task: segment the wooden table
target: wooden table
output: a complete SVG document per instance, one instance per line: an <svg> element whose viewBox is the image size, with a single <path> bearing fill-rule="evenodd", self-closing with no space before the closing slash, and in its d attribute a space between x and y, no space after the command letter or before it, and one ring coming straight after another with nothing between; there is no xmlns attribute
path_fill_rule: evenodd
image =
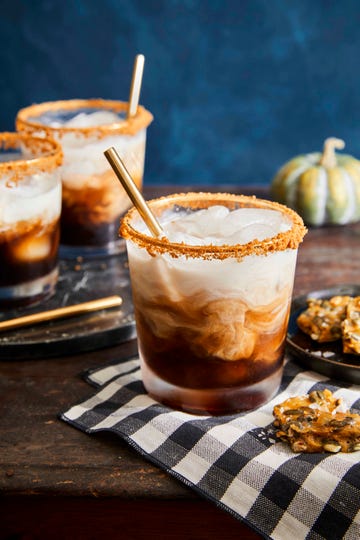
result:
<svg viewBox="0 0 360 540"><path fill-rule="evenodd" d="M87 435L58 420L57 414L94 392L81 377L83 371L136 352L136 341L131 341L118 346L72 356L44 359L0 362L0 539L37 539L143 538L150 539L257 539L261 537L233 517L216 507L148 462L118 438L109 434ZM360 225L311 229L300 248L294 291L295 295L343 283L356 283L359 277L360 259ZM220 188L163 186L144 190L147 198L172 192L194 190L229 191L268 197L265 189L225 186Z"/></svg>

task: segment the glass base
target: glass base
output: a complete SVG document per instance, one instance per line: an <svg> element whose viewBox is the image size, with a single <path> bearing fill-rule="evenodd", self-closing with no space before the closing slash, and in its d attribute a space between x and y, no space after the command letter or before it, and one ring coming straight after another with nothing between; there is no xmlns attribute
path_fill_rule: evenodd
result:
<svg viewBox="0 0 360 540"><path fill-rule="evenodd" d="M280 385L283 371L283 366L267 378L248 386L229 387L205 389L201 390L176 386L163 380L149 368L141 358L141 369L143 382L147 391L152 398L172 408L195 414L206 415L220 415L231 414L243 411L251 410L262 405L271 399L276 393Z"/></svg>
<svg viewBox="0 0 360 540"><path fill-rule="evenodd" d="M0 307L5 308L13 308L25 306L31 306L47 299L54 294L58 278L58 268L55 268L51 273L37 279L20 284L6 287L0 287Z"/></svg>
<svg viewBox="0 0 360 540"><path fill-rule="evenodd" d="M126 252L126 245L125 240L121 239L118 241L110 243L105 246L81 246L69 245L61 244L59 248L59 254L60 258L65 259L75 259L79 258L88 259L105 257L120 254Z"/></svg>

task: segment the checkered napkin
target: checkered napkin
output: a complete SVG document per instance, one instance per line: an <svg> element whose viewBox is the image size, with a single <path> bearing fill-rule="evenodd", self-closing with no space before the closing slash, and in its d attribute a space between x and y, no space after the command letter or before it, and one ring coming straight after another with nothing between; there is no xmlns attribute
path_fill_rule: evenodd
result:
<svg viewBox="0 0 360 540"><path fill-rule="evenodd" d="M292 396L328 388L355 410L360 410L360 387L349 384L341 387L324 376L303 370L290 360L286 364L282 385L278 394L272 401L252 412L218 417L192 415L170 409L151 399L146 393L141 381L138 358L133 359L88 372L85 378L99 390L87 400L73 407L61 416L63 420L88 433L108 430L117 434L148 459L225 510L246 523L266 538L277 540L301 539L322 540L360 540L360 452L336 454L294 454L285 443L275 441L272 412L274 405Z"/></svg>

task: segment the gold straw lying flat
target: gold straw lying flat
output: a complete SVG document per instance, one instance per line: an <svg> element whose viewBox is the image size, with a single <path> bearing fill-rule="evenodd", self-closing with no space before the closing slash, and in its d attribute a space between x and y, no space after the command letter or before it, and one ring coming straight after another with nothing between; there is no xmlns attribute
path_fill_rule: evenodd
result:
<svg viewBox="0 0 360 540"><path fill-rule="evenodd" d="M89 312L120 306L122 303L122 298L119 296L110 296L70 306L55 309L28 315L4 321L0 321L0 331L3 331L30 325L62 318L65 318L85 314Z"/></svg>

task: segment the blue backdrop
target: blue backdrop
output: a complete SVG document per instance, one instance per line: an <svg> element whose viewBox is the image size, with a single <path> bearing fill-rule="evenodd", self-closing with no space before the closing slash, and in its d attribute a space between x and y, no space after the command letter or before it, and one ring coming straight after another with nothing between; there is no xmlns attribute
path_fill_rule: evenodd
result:
<svg viewBox="0 0 360 540"><path fill-rule="evenodd" d="M0 130L12 130L17 109L35 102L78 97L99 97L127 100L134 56L142 52L146 58L141 101L154 115L155 119L148 131L145 183L203 184L207 183L268 184L276 170L291 157L299 153L320 150L326 136L336 136L345 139L347 152L360 157L359 131L360 85L359 53L360 49L360 4L358 0L297 0L30 0L0 0Z"/></svg>

